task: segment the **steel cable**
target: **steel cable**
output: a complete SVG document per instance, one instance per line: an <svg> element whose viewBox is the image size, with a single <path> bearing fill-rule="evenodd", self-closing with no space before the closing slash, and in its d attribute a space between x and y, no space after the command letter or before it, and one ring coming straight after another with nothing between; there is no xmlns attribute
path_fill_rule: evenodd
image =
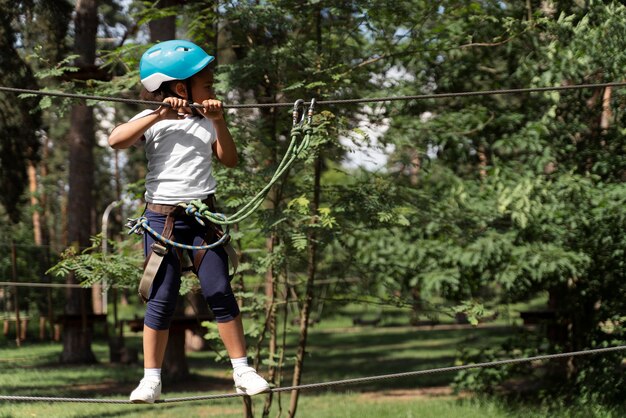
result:
<svg viewBox="0 0 626 418"><path fill-rule="evenodd" d="M357 378L293 386L281 387L270 389L270 392L282 392L307 389L313 389L378 381L399 378L479 368L491 367L537 361L596 354L626 350L626 345L593 349L570 352L533 356L533 357L507 359L494 361L414 371ZM89 403L132 404L130 400L100 399L94 398L54 397L16 396L0 395L0 401L41 402L66 402ZM170 403L192 401L220 399L238 397L246 395L235 393L205 395L164 399L156 401L156 403Z"/></svg>
<svg viewBox="0 0 626 418"><path fill-rule="evenodd" d="M317 105L350 104L418 100L437 99L461 97L513 94L519 94L543 92L575 90L595 88L618 87L626 87L626 82L610 82L608 83L598 83L578 84L557 86L488 90L415 95L401 96L393 96L374 98L360 98L327 100L317 101ZM34 90L0 86L0 91L35 95L52 96L77 99L116 102L154 106L162 106L164 102L124 98L112 97L39 90ZM230 104L223 104L224 109L245 109L256 108L289 107L294 104L290 102L272 103ZM200 104L194 104L190 107L202 108ZM309 105L310 101L303 104Z"/></svg>

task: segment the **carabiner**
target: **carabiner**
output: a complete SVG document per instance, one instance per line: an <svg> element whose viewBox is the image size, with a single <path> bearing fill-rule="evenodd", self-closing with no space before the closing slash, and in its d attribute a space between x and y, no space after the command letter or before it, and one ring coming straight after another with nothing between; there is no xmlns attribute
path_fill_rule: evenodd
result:
<svg viewBox="0 0 626 418"><path fill-rule="evenodd" d="M314 114L315 104L315 100L316 99L312 98L310 104L307 114L307 124L311 125L313 114Z"/></svg>
<svg viewBox="0 0 626 418"><path fill-rule="evenodd" d="M293 127L297 126L299 123L300 125L303 123L305 115L304 108L304 103L305 103L303 99L299 99L294 102L293 111Z"/></svg>

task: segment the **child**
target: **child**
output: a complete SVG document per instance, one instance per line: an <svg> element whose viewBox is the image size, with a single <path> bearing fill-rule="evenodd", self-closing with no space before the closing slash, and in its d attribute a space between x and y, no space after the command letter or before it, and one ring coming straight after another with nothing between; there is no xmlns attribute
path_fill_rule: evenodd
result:
<svg viewBox="0 0 626 418"><path fill-rule="evenodd" d="M202 245L210 234L210 228L201 226L194 218L174 210L177 204L199 199L212 205L216 182L212 174L212 156L227 167L234 167L238 160L236 147L223 117L222 103L215 98L213 87L213 72L209 64L215 59L198 46L188 41L175 40L159 43L146 51L140 61L140 79L147 92L142 96L169 104L154 111L145 110L112 131L108 141L113 149L125 149L139 142L144 142L148 165L145 198L147 205L145 215L151 227L163 235L168 214L174 214L172 239L176 242L193 245ZM248 365L241 315L230 285L227 254L221 245L202 254L195 250L191 254L204 296L215 315L219 332L233 366L233 376L237 392L253 395L269 390L269 384ZM139 385L129 396L133 403L153 403L161 394L161 368L167 343L170 322L175 309L180 286L182 252L169 247L155 276L147 298L143 340L145 374ZM155 239L149 234L144 233L144 254L148 257ZM202 109L190 108L189 103L201 103Z"/></svg>

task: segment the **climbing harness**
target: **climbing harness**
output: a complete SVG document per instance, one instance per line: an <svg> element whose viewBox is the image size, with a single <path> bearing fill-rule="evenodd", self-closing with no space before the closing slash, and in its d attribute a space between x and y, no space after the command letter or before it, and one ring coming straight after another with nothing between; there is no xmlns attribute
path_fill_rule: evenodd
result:
<svg viewBox="0 0 626 418"><path fill-rule="evenodd" d="M289 169L304 150L308 148L312 131L312 121L316 99L311 100L309 108L305 111L304 100L300 99L293 104L293 121L290 143L274 174L266 186L260 191L246 204L235 213L228 217L221 213L217 213L215 207L215 197L211 195L203 201L197 200L187 203L183 202L177 205L171 205L147 204L147 209L167 216L163 232L159 233L150 226L148 219L144 216L129 219L126 225L130 229L129 234L134 233L138 234L149 233L155 240L144 264L144 270L138 289L140 297L145 303L148 299L151 286L164 258L171 248L175 248L181 261L181 270L192 270L196 273L207 250L222 246L227 254L233 270L231 276L235 274L238 266L238 258L235 251L230 242L229 226L241 222L252 214L263 202L267 193L280 177ZM174 225L176 218L182 215L192 216L200 225L205 226L209 223L209 231L202 245L197 246L178 243L172 240ZM193 260L189 259L187 250L198 250Z"/></svg>

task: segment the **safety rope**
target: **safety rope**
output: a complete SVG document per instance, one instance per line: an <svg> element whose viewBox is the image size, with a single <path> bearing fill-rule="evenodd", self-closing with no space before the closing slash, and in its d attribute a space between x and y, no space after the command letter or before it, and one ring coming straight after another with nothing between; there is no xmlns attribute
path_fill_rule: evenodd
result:
<svg viewBox="0 0 626 418"><path fill-rule="evenodd" d="M521 358L506 359L487 362L430 369L349 379L293 386L272 388L269 392L282 392L307 389L316 389L344 385L348 385L407 377L480 368L491 367L537 361L596 354L626 350L626 345L619 346L560 353ZM132 404L130 400L123 400L87 398L45 397L1 395L0 401L66 402L91 403ZM171 398L156 401L156 403L169 403L230 398L246 395L237 393L224 394L204 395L187 397Z"/></svg>
<svg viewBox="0 0 626 418"><path fill-rule="evenodd" d="M315 98L310 101L308 111L304 111L304 100L300 99L293 104L293 124L291 132L291 140L285 153L272 177L266 186L262 189L234 214L227 216L223 214L211 212L208 205L197 199L188 203L182 203L178 205L184 207L187 214L194 217L203 226L205 221L225 226L226 230L220 239L213 243L201 246L182 244L165 237L150 227L147 217L131 218L127 224L130 229L129 234L135 233L140 234L147 230L155 239L172 246L189 250L199 250L212 249L229 241L229 226L241 222L250 216L263 202L267 193L270 189L286 171L290 169L295 161L310 144L310 137L313 130L311 125L315 106Z"/></svg>
<svg viewBox="0 0 626 418"><path fill-rule="evenodd" d="M135 233L138 234L142 234L142 229L147 232L160 242L179 248L190 250L206 250L215 248L228 242L230 237L228 228L219 239L213 243L199 246L179 243L172 240L164 236L149 226L149 220L145 217L136 218L130 219L127 225L130 229L129 234Z"/></svg>
<svg viewBox="0 0 626 418"><path fill-rule="evenodd" d="M419 100L451 98L456 97L482 96L495 95L519 94L554 91L579 90L584 89L614 87L618 88L626 86L626 82L609 82L607 83L592 83L555 86L507 89L484 90L474 91L398 96L393 96L374 98L337 99L333 100L318 101L317 105L346 104ZM53 91L24 89L0 86L0 91L34 95L51 96L89 100L116 102L154 106L169 105L162 102L136 99L78 94ZM222 106L226 109L272 108L291 107L291 103L280 102L274 103L232 104L225 104ZM192 104L191 107L202 108L200 104ZM311 102L304 102L308 106Z"/></svg>
<svg viewBox="0 0 626 418"><path fill-rule="evenodd" d="M287 170L289 170L293 163L298 157L310 144L310 135L312 131L312 127L308 124L301 127L295 127L292 131L292 139L287 150L274 174L266 186L261 190L246 204L233 214L227 217L221 214L217 214L210 212L206 206L199 201L193 201L188 204L182 204L186 209L188 213L197 214L202 217L213 223L223 225L232 225L240 222L248 217L262 204L267 193L270 189ZM297 141L295 139L302 135L304 134L301 143L296 145Z"/></svg>

